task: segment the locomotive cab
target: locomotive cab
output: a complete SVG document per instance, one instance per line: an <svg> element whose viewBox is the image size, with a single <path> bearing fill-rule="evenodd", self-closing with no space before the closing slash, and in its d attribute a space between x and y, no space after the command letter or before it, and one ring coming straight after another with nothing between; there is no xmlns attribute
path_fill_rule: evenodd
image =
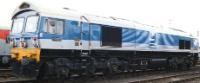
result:
<svg viewBox="0 0 200 83"><path fill-rule="evenodd" d="M26 3L23 3L20 7L16 9L12 18L12 27L11 29L9 42L11 47L11 60L12 58L11 66L13 66L13 68L17 70L21 67L23 67L23 70L29 70L24 68L25 67L23 66L32 65L38 65L38 64L40 60L39 38L38 33L39 35L39 30L40 20L41 22L40 18L41 18L39 13L37 11L30 9L30 5ZM23 73L19 71L18 71L14 71L14 73ZM35 73L37 71L33 71L31 75ZM25 73L28 74L28 72Z"/></svg>
<svg viewBox="0 0 200 83"><path fill-rule="evenodd" d="M28 10L27 10L16 14L13 18L13 22L12 26L11 37L10 43L13 44L10 46L14 47L11 49L11 56L12 58L17 60L18 61L22 60L24 57L28 58L32 58L36 60L38 63L39 59L39 55L40 51L38 48L39 46L38 39L38 29L40 17L38 13L34 11Z"/></svg>
<svg viewBox="0 0 200 83"><path fill-rule="evenodd" d="M55 14L49 14L49 10L43 11L46 9L38 8L39 7L34 4L34 5L30 3L24 2L16 10L13 15L12 20L13 20L11 33L10 36L11 53L12 65L14 72L18 74L29 75L30 77L30 73L36 76L38 72L37 68L38 69L43 61L41 61L42 56L43 57L49 57L52 55L58 55L59 51L60 50L50 50L56 48L64 50L64 49L80 49L81 47L84 48L88 49L89 42L86 42L80 43L81 37L84 39L88 39L89 32L88 31L88 24L84 23L81 24L83 25L79 25L81 21L73 21L67 20L67 21L61 16L56 14L58 12L55 12ZM74 33L73 34L67 33L64 32L70 32L69 30L65 29L64 25L70 25L69 28L73 28ZM87 27L82 29L82 33L84 33L84 36L80 35L81 31L80 26L82 26ZM74 40L66 41L63 39L67 39L72 38L72 35ZM61 54L63 55L55 56L52 57L62 57L66 55ZM78 20L79 19L81 18L77 16ZM61 10L65 11L67 10L63 9ZM64 52L68 52L68 50L67 51Z"/></svg>

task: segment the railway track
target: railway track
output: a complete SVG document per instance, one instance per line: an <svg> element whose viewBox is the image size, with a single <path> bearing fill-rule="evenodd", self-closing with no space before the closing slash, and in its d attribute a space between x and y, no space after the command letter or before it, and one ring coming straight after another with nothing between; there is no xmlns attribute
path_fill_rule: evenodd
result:
<svg viewBox="0 0 200 83"><path fill-rule="evenodd" d="M128 73L124 74L114 75L110 77L102 76L93 78L89 78L89 79L85 77L86 78L74 79L69 81L69 80L64 83L183 83L183 82L187 83L187 80L188 81L191 81L196 79L200 79L200 66L196 67L198 68L194 68L188 71L178 71L174 72L158 71L141 71L133 73ZM45 82L48 83L55 83L53 82Z"/></svg>
<svg viewBox="0 0 200 83"><path fill-rule="evenodd" d="M191 78L195 76L196 77L200 74L200 70L199 72L200 67L198 68L194 68L188 71L181 71L173 72L159 71L147 70L149 71L138 71L133 73L129 73L115 74L108 76L100 75L93 77L87 77L85 76L72 78L64 81L58 80L60 81L53 80L49 80L41 83L166 83L170 82L181 83L185 80L186 81L190 81L189 79L189 75ZM151 80L153 77L154 79L164 77L162 78L169 76L167 77L174 76L174 77L177 76L177 78L179 74L179 76L183 75L185 76L182 76L182 79L178 78L172 80L170 81L166 81L162 80L158 81L148 81ZM146 82L141 82L145 80L146 80ZM186 80L187 79L189 80Z"/></svg>
<svg viewBox="0 0 200 83"><path fill-rule="evenodd" d="M36 81L36 79L30 78L23 78L15 77L12 73L11 69L10 68L6 68L4 69L0 69L0 83L34 83L32 82Z"/></svg>
<svg viewBox="0 0 200 83"><path fill-rule="evenodd" d="M107 76L100 74L92 77L84 76L76 76L72 78L63 80L58 79L57 81L56 79L44 80L40 81L40 83L184 83L182 82L187 83L187 80L188 81L191 81L196 79L200 79L200 66L196 67L191 69L192 70L186 71L168 72L167 72L163 70L155 71L153 70L139 71L132 73L128 73L130 72L115 74ZM13 76L10 69L0 69L0 83L39 83L36 79L32 78L20 78ZM188 83L191 83L189 82Z"/></svg>
<svg viewBox="0 0 200 83"><path fill-rule="evenodd" d="M156 77L152 79L153 78L150 79L146 79L144 80L132 81L128 83L181 83L187 81L193 80L199 78L200 78L200 71L195 71L197 72L189 72L185 73L177 74L166 76L160 77Z"/></svg>

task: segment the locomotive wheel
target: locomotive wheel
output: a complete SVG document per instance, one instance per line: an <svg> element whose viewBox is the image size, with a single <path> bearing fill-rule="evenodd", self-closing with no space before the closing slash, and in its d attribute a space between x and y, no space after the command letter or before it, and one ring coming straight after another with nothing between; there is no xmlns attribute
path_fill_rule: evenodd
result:
<svg viewBox="0 0 200 83"><path fill-rule="evenodd" d="M20 62L13 60L12 59L11 66L12 70L14 74L18 75L21 74L21 67L20 69L21 65Z"/></svg>
<svg viewBox="0 0 200 83"><path fill-rule="evenodd" d="M52 61L47 61L41 65L39 69L39 73L37 77L38 80L40 80L52 77L55 73L54 68L55 70L54 63L53 65Z"/></svg>
<svg viewBox="0 0 200 83"><path fill-rule="evenodd" d="M90 65L90 67L89 65L87 69L88 75L94 75L96 71L96 69L94 65Z"/></svg>
<svg viewBox="0 0 200 83"><path fill-rule="evenodd" d="M69 78L69 73L70 71L68 67L62 66L64 67L60 67L56 68L57 79L58 78L64 79Z"/></svg>
<svg viewBox="0 0 200 83"><path fill-rule="evenodd" d="M13 60L11 63L11 66L14 74L22 76L31 77L35 77L37 74L37 70L36 72L37 66L36 62L32 59L28 58L23 58L21 61L21 62Z"/></svg>
<svg viewBox="0 0 200 83"><path fill-rule="evenodd" d="M168 60L168 67L169 71L176 71L178 68L177 58L172 58Z"/></svg>
<svg viewBox="0 0 200 83"><path fill-rule="evenodd" d="M93 58L92 58L87 66L87 74L90 75L94 75L96 71L96 66L95 68L96 60Z"/></svg>
<svg viewBox="0 0 200 83"><path fill-rule="evenodd" d="M185 59L186 67L187 70L191 69L191 68L193 64L192 65L193 62L189 59Z"/></svg>
<svg viewBox="0 0 200 83"><path fill-rule="evenodd" d="M21 71L23 75L30 77L35 77L37 74L36 68L37 70L37 64L35 60L28 58L23 58L21 62Z"/></svg>
<svg viewBox="0 0 200 83"><path fill-rule="evenodd" d="M36 72L37 66L34 64L30 64L28 65L22 66L21 70L22 68L22 74L29 77L35 77L37 74L37 70Z"/></svg>
<svg viewBox="0 0 200 83"><path fill-rule="evenodd" d="M57 76L57 78L60 78L65 79L70 77L70 67L69 69L70 65L70 60L68 59L63 58L59 58L54 61L55 65L55 72Z"/></svg>
<svg viewBox="0 0 200 83"><path fill-rule="evenodd" d="M181 67L180 69L183 70L187 70L188 68L187 69L187 64L185 62L181 64L180 63Z"/></svg>
<svg viewBox="0 0 200 83"><path fill-rule="evenodd" d="M132 71L133 69L132 70L129 68L129 64L128 61L122 61L122 65L121 63L122 67L121 65L121 71L125 72L129 72L129 70Z"/></svg>
<svg viewBox="0 0 200 83"><path fill-rule="evenodd" d="M112 58L108 60L107 63L108 68L111 74L112 73L120 73L121 72L120 67L120 61L116 58Z"/></svg>
<svg viewBox="0 0 200 83"><path fill-rule="evenodd" d="M180 69L183 70L188 70L189 69L187 65L189 62L189 60L187 58L183 58L184 61L180 64Z"/></svg>

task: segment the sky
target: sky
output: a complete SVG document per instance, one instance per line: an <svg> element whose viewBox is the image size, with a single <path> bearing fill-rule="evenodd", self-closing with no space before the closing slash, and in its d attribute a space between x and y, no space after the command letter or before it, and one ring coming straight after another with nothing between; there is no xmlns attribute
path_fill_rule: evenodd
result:
<svg viewBox="0 0 200 83"><path fill-rule="evenodd" d="M194 34L196 34L198 29L200 32L200 4L199 6L200 0L29 0L36 2L45 4L42 6L60 6L65 7L82 12L101 16L111 16L116 17L123 18L140 22L141 23L155 26L166 27L171 27L184 30ZM10 27L11 25L11 20L12 14L16 7L25 0L1 0L0 5L0 12L1 10L0 17L0 26L5 26Z"/></svg>

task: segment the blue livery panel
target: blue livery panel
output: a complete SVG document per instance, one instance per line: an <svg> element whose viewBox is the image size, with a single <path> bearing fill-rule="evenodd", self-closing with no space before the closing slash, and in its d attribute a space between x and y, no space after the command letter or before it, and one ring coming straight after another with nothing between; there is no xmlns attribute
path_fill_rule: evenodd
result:
<svg viewBox="0 0 200 83"><path fill-rule="evenodd" d="M139 48L143 48L151 50L154 49L160 49L161 51L165 49L169 49L174 48L172 49L180 50L179 47L179 41L182 40L187 40L193 42L193 38L186 37L175 35L168 34L155 32L151 31L142 30L126 27L119 27L122 28L122 34L121 32L122 38L122 46L117 48L120 48L120 50L127 50L126 47L129 47L129 50L133 50ZM92 42L89 49L92 50L93 48L98 49L102 49L106 47L101 46L101 42L102 42L101 38L102 34L101 30L103 25L101 24L97 24L84 22L80 22L72 20L60 19L58 20L62 20L64 23L64 33L59 35L57 34L50 34L43 31L44 26L45 22L45 19L47 19L50 17L45 17L41 16L39 29L37 33L42 33L42 36L41 34L40 39L45 39L49 41L51 41L52 38L60 38L64 41L59 43L63 43L63 45L65 45L64 43L70 42L72 48L76 48L78 47L74 45L75 40L85 41ZM197 48L197 44L196 47L192 42L191 45L191 49L193 49ZM68 46L63 46L62 50L63 49L67 49ZM56 48L55 46L55 49L59 49L61 48ZM47 47L43 47L46 48L48 48L48 44ZM25 35L28 36L28 34Z"/></svg>

